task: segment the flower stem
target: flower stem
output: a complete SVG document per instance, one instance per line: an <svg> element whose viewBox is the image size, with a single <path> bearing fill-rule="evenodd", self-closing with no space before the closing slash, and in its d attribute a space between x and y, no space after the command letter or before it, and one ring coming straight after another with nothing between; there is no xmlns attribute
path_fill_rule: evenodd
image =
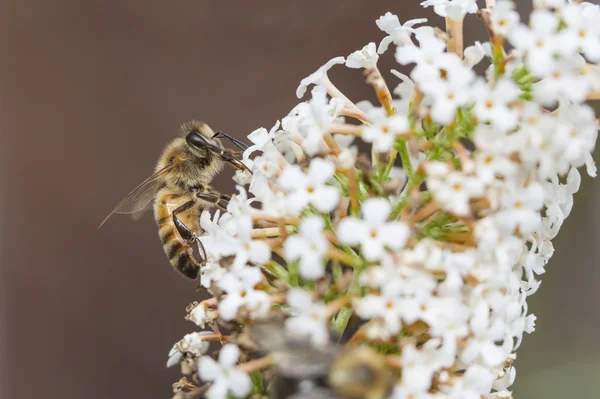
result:
<svg viewBox="0 0 600 399"><path fill-rule="evenodd" d="M408 180L411 181L414 177L414 172L410 158L408 150L407 141L404 139L399 139L395 146L396 151L400 154L403 170L404 168Z"/></svg>
<svg viewBox="0 0 600 399"><path fill-rule="evenodd" d="M329 129L329 133L338 134L358 136L360 136L362 132L362 126L358 125L344 124L332 124Z"/></svg>
<svg viewBox="0 0 600 399"><path fill-rule="evenodd" d="M238 365L237 368L241 371L248 373L268 367L273 363L273 358L269 355L258 359L251 360L245 363Z"/></svg>
<svg viewBox="0 0 600 399"><path fill-rule="evenodd" d="M388 116L391 116L395 114L395 110L391 93L377 66L373 66L365 71L367 81L374 89L379 101L386 111Z"/></svg>
<svg viewBox="0 0 600 399"><path fill-rule="evenodd" d="M346 174L348 179L348 191L350 195L350 207L352 215L357 215L359 212L358 186L356 171L353 167L346 170Z"/></svg>
<svg viewBox="0 0 600 399"><path fill-rule="evenodd" d="M353 313L352 307L343 307L333 319L333 327L337 333L341 336L345 330L350 319ZM359 280L358 275L356 270L355 270L353 279L352 283L347 292L347 295L351 296L359 292L360 288Z"/></svg>
<svg viewBox="0 0 600 399"><path fill-rule="evenodd" d="M463 41L463 19L454 19L446 16L446 30L450 37L448 44L448 51L457 54L461 59L463 56L463 50L464 46Z"/></svg>

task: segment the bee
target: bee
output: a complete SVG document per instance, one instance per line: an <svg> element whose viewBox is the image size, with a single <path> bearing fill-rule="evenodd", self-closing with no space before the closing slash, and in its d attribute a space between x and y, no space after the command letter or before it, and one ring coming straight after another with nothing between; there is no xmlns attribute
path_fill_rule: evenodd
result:
<svg viewBox="0 0 600 399"><path fill-rule="evenodd" d="M238 159L246 147L243 143L221 132L216 133L204 122L192 121L181 125L180 135L168 144L163 151L157 163L154 173L140 184L119 203L100 225L99 229L113 214L133 214L134 219L138 218L153 201L154 214L165 253L174 269L190 279L197 279L201 267L206 261L206 252L198 237L203 232L199 224L199 217L202 210L216 207L225 211L230 197L214 190L210 185L215 176L223 169L226 162L241 170L247 169L243 163ZM223 137L232 141L241 151L225 149L218 137Z"/></svg>
<svg viewBox="0 0 600 399"><path fill-rule="evenodd" d="M283 324L278 322L263 322L251 327L250 336L262 351L270 352L275 361L275 376L273 381L271 395L275 399L384 399L390 394L393 384L393 379L383 356L366 346L350 346L344 347L334 344L318 347L311 344L309 340L284 333Z"/></svg>

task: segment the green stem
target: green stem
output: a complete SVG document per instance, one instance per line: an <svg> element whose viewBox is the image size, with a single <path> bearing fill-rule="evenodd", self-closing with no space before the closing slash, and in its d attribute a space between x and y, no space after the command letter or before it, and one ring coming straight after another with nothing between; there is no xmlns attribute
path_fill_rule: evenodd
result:
<svg viewBox="0 0 600 399"><path fill-rule="evenodd" d="M396 143L395 148L400 155L402 163L403 168L406 174L409 181L413 179L414 171L411 163L406 140L402 139Z"/></svg>
<svg viewBox="0 0 600 399"><path fill-rule="evenodd" d="M334 318L333 323L333 327L337 333L341 336L345 330L350 319L353 313L353 310L351 306L349 306L341 309ZM358 269L355 269L352 283L347 292L346 295L353 295L359 293L360 289L358 274Z"/></svg>
<svg viewBox="0 0 600 399"><path fill-rule="evenodd" d="M405 186L399 197L397 201L393 206L389 218L391 220L396 220L399 216L402 210L408 201L411 185L410 180Z"/></svg>
<svg viewBox="0 0 600 399"><path fill-rule="evenodd" d="M294 287L298 287L299 285L299 261L293 261L288 263L288 265L289 283Z"/></svg>
<svg viewBox="0 0 600 399"><path fill-rule="evenodd" d="M275 276L278 280L282 280L288 282L289 282L289 274L287 270L281 265L275 261L271 260L265 265L265 268Z"/></svg>
<svg viewBox="0 0 600 399"><path fill-rule="evenodd" d="M396 220L400 214L400 213L408 201L411 187L415 184L415 176L413 167L411 163L406 140L400 140L396 143L395 148L400 155L403 167L407 177L407 182L397 201L393 206L390 216L390 220Z"/></svg>

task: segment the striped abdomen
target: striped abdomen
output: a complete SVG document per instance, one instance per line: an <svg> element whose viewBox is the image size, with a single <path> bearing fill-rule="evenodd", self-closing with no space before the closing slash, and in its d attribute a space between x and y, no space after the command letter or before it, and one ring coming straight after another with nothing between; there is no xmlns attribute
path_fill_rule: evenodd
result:
<svg viewBox="0 0 600 399"><path fill-rule="evenodd" d="M188 278L197 279L201 265L194 253L194 249L195 243L191 243L183 239L175 225L173 219L173 211L183 205L195 199L192 193L173 193L173 191L166 189L161 189L158 194L154 206L155 217L159 228L159 235L163 244L163 248L173 267ZM199 209L196 204L188 209L177 214L180 221L189 229L198 235L202 234L199 225Z"/></svg>

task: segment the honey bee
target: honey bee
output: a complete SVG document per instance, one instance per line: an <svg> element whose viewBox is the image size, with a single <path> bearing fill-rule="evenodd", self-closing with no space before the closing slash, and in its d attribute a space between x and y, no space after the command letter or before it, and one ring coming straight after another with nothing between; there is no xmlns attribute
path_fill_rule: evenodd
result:
<svg viewBox="0 0 600 399"><path fill-rule="evenodd" d="M271 354L275 360L276 367L271 394L274 399L384 399L390 394L393 384L393 379L383 356L366 346L353 346L343 347L333 344L322 347L315 347L307 339L291 336L285 333L282 323L264 322L251 327L251 337L261 349Z"/></svg>
<svg viewBox="0 0 600 399"><path fill-rule="evenodd" d="M202 210L216 207L223 210L227 207L230 197L214 190L210 185L211 181L223 168L225 163L229 163L239 169L247 169L238 158L246 147L243 143L221 132L216 133L204 122L192 121L181 125L180 136L169 143L163 151L157 163L154 173L125 197L101 223L100 228L112 214L132 214L136 219L153 200L154 215L159 228L159 234L165 252L174 268L188 278L197 279L201 267L206 261L206 253L198 237L202 232L199 222L199 217ZM240 151L225 149L218 137L227 138L240 148Z"/></svg>

